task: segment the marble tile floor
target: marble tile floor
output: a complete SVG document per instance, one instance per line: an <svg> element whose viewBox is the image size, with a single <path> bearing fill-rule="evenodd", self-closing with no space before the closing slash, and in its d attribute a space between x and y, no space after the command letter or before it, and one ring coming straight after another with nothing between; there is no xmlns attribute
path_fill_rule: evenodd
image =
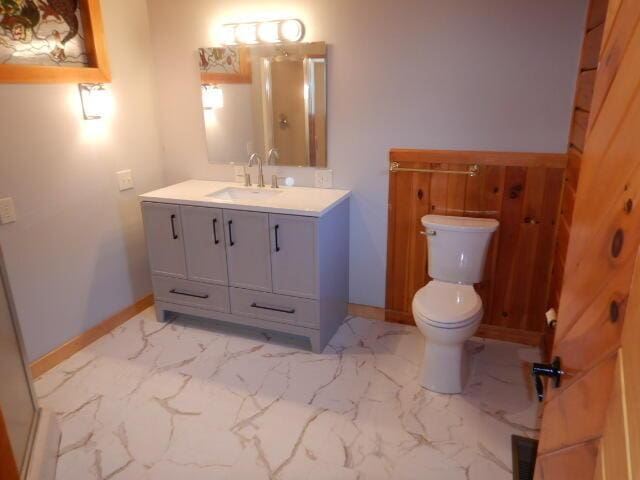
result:
<svg viewBox="0 0 640 480"><path fill-rule="evenodd" d="M475 368L464 395L439 395L420 388L417 381L424 341L416 328L354 317L345 322L321 356L304 349L300 339L279 337L249 329L182 316L168 323L159 323L151 307L36 380L36 389L42 406L58 413L62 434L57 480L151 479L156 480L245 479L322 480L362 479L511 480L511 434L537 436L538 408L525 364L538 359L538 350L509 343L474 339L469 344Z"/></svg>

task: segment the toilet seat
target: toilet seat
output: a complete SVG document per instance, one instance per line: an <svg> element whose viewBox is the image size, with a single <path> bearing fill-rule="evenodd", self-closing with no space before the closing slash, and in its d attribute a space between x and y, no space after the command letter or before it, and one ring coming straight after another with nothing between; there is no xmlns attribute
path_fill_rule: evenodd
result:
<svg viewBox="0 0 640 480"><path fill-rule="evenodd" d="M465 327L479 320L482 309L482 301L472 285L466 285L432 280L415 294L412 307L416 320L434 327L446 329L453 329Z"/></svg>

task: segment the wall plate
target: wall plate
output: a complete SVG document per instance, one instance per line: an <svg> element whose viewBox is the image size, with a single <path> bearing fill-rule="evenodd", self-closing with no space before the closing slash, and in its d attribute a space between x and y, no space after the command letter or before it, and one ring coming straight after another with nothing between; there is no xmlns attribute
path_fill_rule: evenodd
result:
<svg viewBox="0 0 640 480"><path fill-rule="evenodd" d="M0 224L4 224L11 223L16 221L16 215L14 203L12 197L8 197L0 199Z"/></svg>
<svg viewBox="0 0 640 480"><path fill-rule="evenodd" d="M319 169L315 171L315 187L320 188L333 188L333 171L330 169Z"/></svg>

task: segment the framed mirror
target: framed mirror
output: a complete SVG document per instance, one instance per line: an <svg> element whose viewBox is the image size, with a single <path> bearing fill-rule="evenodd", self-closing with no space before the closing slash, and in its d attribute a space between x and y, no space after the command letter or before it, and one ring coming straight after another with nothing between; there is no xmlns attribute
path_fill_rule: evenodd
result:
<svg viewBox="0 0 640 480"><path fill-rule="evenodd" d="M221 164L245 164L251 154L256 153L262 157L265 165L327 168L327 104L326 69L327 63L326 46L324 42L290 44L238 46L199 49L200 75L205 127L209 162Z"/></svg>

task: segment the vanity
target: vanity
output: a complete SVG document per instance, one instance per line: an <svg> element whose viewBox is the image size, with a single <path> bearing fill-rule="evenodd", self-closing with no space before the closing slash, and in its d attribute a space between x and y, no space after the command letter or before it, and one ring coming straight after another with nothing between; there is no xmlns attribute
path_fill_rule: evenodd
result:
<svg viewBox="0 0 640 480"><path fill-rule="evenodd" d="M168 312L181 313L307 337L314 352L321 352L347 315L348 293L349 211L349 191L298 187L270 188L243 187L239 183L191 180L144 194L140 196L151 271L156 312L159 320L166 321Z"/></svg>

